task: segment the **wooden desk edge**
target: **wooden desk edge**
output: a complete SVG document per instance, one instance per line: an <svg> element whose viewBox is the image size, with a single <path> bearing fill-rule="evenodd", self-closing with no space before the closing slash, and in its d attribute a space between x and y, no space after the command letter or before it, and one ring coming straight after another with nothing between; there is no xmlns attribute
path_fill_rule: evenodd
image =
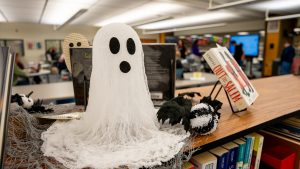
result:
<svg viewBox="0 0 300 169"><path fill-rule="evenodd" d="M206 151L215 147L220 146L236 139L242 137L246 135L264 128L264 127L269 126L273 124L275 124L283 120L291 117L299 113L300 113L300 109L298 110L297 110L288 114L283 115L275 118L271 120L261 123L257 125L238 132L228 136L224 137L202 145L194 141L192 148L184 150L186 151L190 151L189 150L198 148L199 150L196 152L199 153ZM201 136L196 136L195 140L197 140L197 137L203 137Z"/></svg>

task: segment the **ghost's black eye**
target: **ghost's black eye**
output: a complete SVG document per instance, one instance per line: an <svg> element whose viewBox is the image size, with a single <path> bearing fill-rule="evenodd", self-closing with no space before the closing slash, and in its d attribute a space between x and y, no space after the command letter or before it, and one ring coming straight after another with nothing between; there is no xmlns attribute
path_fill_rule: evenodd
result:
<svg viewBox="0 0 300 169"><path fill-rule="evenodd" d="M135 44L132 38L129 38L127 41L127 50L129 54L133 55L135 53L136 47L135 49Z"/></svg>
<svg viewBox="0 0 300 169"><path fill-rule="evenodd" d="M73 47L74 45L75 44L71 43L70 42L69 47Z"/></svg>
<svg viewBox="0 0 300 169"><path fill-rule="evenodd" d="M81 42L78 42L77 45L79 48L81 46Z"/></svg>
<svg viewBox="0 0 300 169"><path fill-rule="evenodd" d="M109 46L110 50L113 54L117 54L118 53L120 49L120 45L119 40L115 37L114 37L110 39Z"/></svg>

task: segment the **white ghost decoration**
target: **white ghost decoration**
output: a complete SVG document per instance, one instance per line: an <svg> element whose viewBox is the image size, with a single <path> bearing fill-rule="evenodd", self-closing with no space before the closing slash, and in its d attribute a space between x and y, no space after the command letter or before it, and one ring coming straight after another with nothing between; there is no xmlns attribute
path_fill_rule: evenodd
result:
<svg viewBox="0 0 300 169"><path fill-rule="evenodd" d="M153 104L151 100L148 88L144 65L144 56L140 40L136 32L130 27L124 24L118 23L105 26L99 30L95 36L93 44L93 68L91 76L89 95L89 101L86 112L81 120L74 120L67 122L56 122L45 132L41 135L44 142L42 146L42 150L46 156L52 156L68 168L78 168L89 167L102 169L113 168L124 165L130 168L149 167L160 164L173 158L180 151L184 144L184 139L188 137L188 134L172 134L165 131L160 131L158 125Z"/></svg>

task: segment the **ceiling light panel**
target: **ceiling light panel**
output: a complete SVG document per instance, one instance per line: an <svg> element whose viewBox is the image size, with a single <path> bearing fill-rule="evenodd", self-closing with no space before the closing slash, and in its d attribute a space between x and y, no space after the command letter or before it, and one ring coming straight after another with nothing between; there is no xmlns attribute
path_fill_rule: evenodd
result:
<svg viewBox="0 0 300 169"><path fill-rule="evenodd" d="M97 2L97 0L49 0L45 10L45 12L41 22L45 24L49 24L60 25L67 21L69 19L81 9L87 9Z"/></svg>
<svg viewBox="0 0 300 169"><path fill-rule="evenodd" d="M102 26L106 25L110 23L119 22L128 24L140 21L147 19L155 18L156 17L161 16L169 12L175 12L186 8L184 6L173 3L171 3L151 2L128 11L128 12L123 13L104 20L96 24L96 26Z"/></svg>
<svg viewBox="0 0 300 169"><path fill-rule="evenodd" d="M0 22L6 22L6 20L2 14L1 13L0 11Z"/></svg>
<svg viewBox="0 0 300 169"><path fill-rule="evenodd" d="M249 35L249 32L239 32L236 34L241 35Z"/></svg>
<svg viewBox="0 0 300 169"><path fill-rule="evenodd" d="M267 10L276 11L284 11L290 9L295 9L300 7L300 1L298 0L271 0L269 1L264 1L262 2L249 5L249 8L255 9L263 11Z"/></svg>
<svg viewBox="0 0 300 169"><path fill-rule="evenodd" d="M105 19L118 15L116 14L124 13L129 11L129 9L133 9L144 4L149 2L149 0L140 0L136 1L130 0L99 0L96 4L91 7L86 13L77 19L72 22L71 24L76 24L95 25L99 23L99 21L100 21L107 20ZM126 8L124 8L124 4L126 4Z"/></svg>
<svg viewBox="0 0 300 169"><path fill-rule="evenodd" d="M238 17L237 15L231 12L211 12L207 13L198 15L183 17L154 23L142 25L137 28L142 29L162 29L175 28L192 25L199 24L215 23L219 21L223 21L229 19L233 19Z"/></svg>
<svg viewBox="0 0 300 169"><path fill-rule="evenodd" d="M8 19L9 22L37 22L43 7L44 1L42 0L8 0L2 1L0 0L0 8L5 15Z"/></svg>

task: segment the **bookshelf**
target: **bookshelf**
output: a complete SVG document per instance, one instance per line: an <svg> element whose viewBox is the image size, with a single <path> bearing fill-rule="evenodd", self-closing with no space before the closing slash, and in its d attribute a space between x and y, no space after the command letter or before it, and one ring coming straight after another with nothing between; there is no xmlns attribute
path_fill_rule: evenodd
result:
<svg viewBox="0 0 300 169"><path fill-rule="evenodd" d="M224 90L220 93L217 99L223 102L223 105L221 111L221 119L217 130L209 136L197 136L193 141L193 148L201 148L201 152L223 144L263 128L266 126L276 123L284 119L300 113L300 76L287 75L285 76L281 76L265 78L254 80L251 81L258 92L259 96L252 106L249 107L246 111L234 114L231 112ZM178 90L177 89L176 94L184 92L200 92L202 96L208 95L212 88L212 86L206 86L208 87L193 88ZM200 97L195 99L195 101L199 101Z"/></svg>

